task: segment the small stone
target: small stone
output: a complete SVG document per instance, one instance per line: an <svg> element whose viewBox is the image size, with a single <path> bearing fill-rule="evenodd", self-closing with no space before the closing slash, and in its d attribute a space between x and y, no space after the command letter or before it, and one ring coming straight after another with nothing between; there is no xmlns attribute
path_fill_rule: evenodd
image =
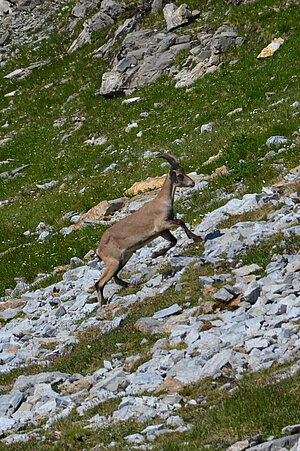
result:
<svg viewBox="0 0 300 451"><path fill-rule="evenodd" d="M210 285L210 286L214 284L214 279L212 277L204 276L199 276L198 280L202 288L203 287L206 285Z"/></svg>
<svg viewBox="0 0 300 451"><path fill-rule="evenodd" d="M59 318L65 315L66 313L66 311L63 305L62 305L56 310L55 315L58 319Z"/></svg>
<svg viewBox="0 0 300 451"><path fill-rule="evenodd" d="M196 257L183 256L177 255L175 255L170 258L170 263L172 267L175 271L179 271L187 266L196 260Z"/></svg>
<svg viewBox="0 0 300 451"><path fill-rule="evenodd" d="M47 183L41 184L36 184L36 186L40 189L46 189L44 190L49 189L54 187L60 183L56 180L54 180L52 181Z"/></svg>
<svg viewBox="0 0 300 451"><path fill-rule="evenodd" d="M169 393L170 394L176 394L183 389L184 385L182 382L177 379L173 378L167 378L157 389L154 393L158 393L161 391L165 391Z"/></svg>
<svg viewBox="0 0 300 451"><path fill-rule="evenodd" d="M105 219L108 216L112 213L112 209L111 206L108 201L105 200L93 207L86 213L81 216L80 223L82 223L90 221L97 221Z"/></svg>
<svg viewBox="0 0 300 451"><path fill-rule="evenodd" d="M111 370L112 369L112 365L110 361L104 360L104 366L107 370Z"/></svg>
<svg viewBox="0 0 300 451"><path fill-rule="evenodd" d="M268 347L268 340L264 338L254 338L245 342L245 348L247 353L250 353L252 349L256 348L257 349L263 349Z"/></svg>
<svg viewBox="0 0 300 451"><path fill-rule="evenodd" d="M284 145L288 144L289 140L286 137L282 136L272 136L267 139L266 144L269 147L274 146L277 148L278 148Z"/></svg>
<svg viewBox="0 0 300 451"><path fill-rule="evenodd" d="M122 101L122 104L129 104L139 102L141 99L141 97L132 97L134 98L129 98Z"/></svg>
<svg viewBox="0 0 300 451"><path fill-rule="evenodd" d="M92 386L93 384L91 380L87 378L81 378L79 379L78 379L72 383L65 383L61 385L60 389L63 394L67 395L77 393L85 389L89 390Z"/></svg>
<svg viewBox="0 0 300 451"><path fill-rule="evenodd" d="M134 443L139 444L144 442L145 441L145 437L144 439L143 435L136 433L138 434L132 434L125 437L125 440L130 443Z"/></svg>
<svg viewBox="0 0 300 451"><path fill-rule="evenodd" d="M226 289L227 288L222 287L221 289L216 292L213 296L215 299L221 302L227 303L231 301L234 297L235 296Z"/></svg>
<svg viewBox="0 0 300 451"><path fill-rule="evenodd" d="M156 425L151 425L145 428L145 429L141 431L141 434L146 435L154 433L162 429L164 425L162 424L158 424Z"/></svg>
<svg viewBox="0 0 300 451"><path fill-rule="evenodd" d="M254 281L250 283L243 295L242 300L250 303L253 304L256 302L260 294L260 287L256 281Z"/></svg>
<svg viewBox="0 0 300 451"><path fill-rule="evenodd" d="M214 124L212 123L206 123L208 124L203 124L200 129L201 133L208 132L212 132L214 128Z"/></svg>
<svg viewBox="0 0 300 451"><path fill-rule="evenodd" d="M25 75L26 72L24 68L20 68L22 69L17 69L3 77L6 79L10 79L20 77L24 75Z"/></svg>
<svg viewBox="0 0 300 451"><path fill-rule="evenodd" d="M172 416L167 419L167 425L171 426L176 427L184 426L184 420L179 416Z"/></svg>
<svg viewBox="0 0 300 451"><path fill-rule="evenodd" d="M75 230L71 227L64 227L66 228L62 228L60 231L60 233L64 236L66 236L72 233Z"/></svg>
<svg viewBox="0 0 300 451"><path fill-rule="evenodd" d="M173 3L167 3L163 10L164 17L167 23L167 31L171 31L189 22L192 17L192 14L189 8L186 4L182 4L178 7Z"/></svg>
<svg viewBox="0 0 300 451"><path fill-rule="evenodd" d="M227 113L228 118L229 117L235 114L242 112L243 109L241 108L238 108L234 109L235 110L228 112L230 113Z"/></svg>
<svg viewBox="0 0 300 451"><path fill-rule="evenodd" d="M102 136L97 138L88 139L83 143L96 146L100 146L106 144L108 140L108 137L105 135Z"/></svg>
<svg viewBox="0 0 300 451"><path fill-rule="evenodd" d="M243 451L249 448L249 441L247 440L243 440L245 441L239 441L229 447L226 451Z"/></svg>
<svg viewBox="0 0 300 451"><path fill-rule="evenodd" d="M50 232L48 231L44 231L39 235L38 240L42 242L46 240L46 239L50 237Z"/></svg>

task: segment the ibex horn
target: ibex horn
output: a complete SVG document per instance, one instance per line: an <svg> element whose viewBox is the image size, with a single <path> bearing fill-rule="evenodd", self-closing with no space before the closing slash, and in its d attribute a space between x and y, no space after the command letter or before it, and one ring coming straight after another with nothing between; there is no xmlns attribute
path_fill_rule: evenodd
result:
<svg viewBox="0 0 300 451"><path fill-rule="evenodd" d="M172 168L176 169L180 167L181 166L179 160L174 155L168 154L163 154L165 155L160 155L156 158L163 158L167 160L172 167Z"/></svg>

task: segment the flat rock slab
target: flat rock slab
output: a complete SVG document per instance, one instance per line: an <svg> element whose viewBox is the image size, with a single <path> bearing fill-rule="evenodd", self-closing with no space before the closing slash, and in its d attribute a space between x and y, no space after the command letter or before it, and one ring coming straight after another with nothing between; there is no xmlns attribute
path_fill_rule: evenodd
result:
<svg viewBox="0 0 300 451"><path fill-rule="evenodd" d="M228 364L234 352L230 349L226 349L214 355L211 359L207 361L203 368L201 373L201 377L206 377L213 376L217 371L221 370L224 366Z"/></svg>
<svg viewBox="0 0 300 451"><path fill-rule="evenodd" d="M197 259L196 257L186 256L175 255L170 258L170 263L172 267L173 267L175 271L179 271L187 266L193 262Z"/></svg>
<svg viewBox="0 0 300 451"><path fill-rule="evenodd" d="M255 272L263 268L260 266L256 264L252 264L250 265L246 265L240 268L236 269L232 271L235 275L235 276L242 277L246 276Z"/></svg>
<svg viewBox="0 0 300 451"><path fill-rule="evenodd" d="M216 292L213 296L216 300L222 302L227 303L231 301L234 297L234 295L228 291L225 287L222 287L221 289Z"/></svg>
<svg viewBox="0 0 300 451"><path fill-rule="evenodd" d="M161 310L155 313L153 316L154 319L160 319L168 317L172 315L180 313L182 309L178 304L173 304L171 307Z"/></svg>
<svg viewBox="0 0 300 451"><path fill-rule="evenodd" d="M278 451L285 447L286 446L292 447L293 446L298 442L300 438L300 434L294 434L296 435L292 435L284 437L274 440L260 444L250 448L247 449L250 451Z"/></svg>
<svg viewBox="0 0 300 451"><path fill-rule="evenodd" d="M125 194L134 195L138 194L140 192L144 192L150 190L156 189L160 189L162 186L165 180L165 176L161 176L161 177L150 178L145 180L146 181L138 182L134 183L125 193Z"/></svg>

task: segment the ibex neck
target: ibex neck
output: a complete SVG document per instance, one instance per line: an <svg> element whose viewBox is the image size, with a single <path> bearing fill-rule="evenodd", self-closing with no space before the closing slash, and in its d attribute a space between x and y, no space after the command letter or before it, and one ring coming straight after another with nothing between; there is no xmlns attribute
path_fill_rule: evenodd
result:
<svg viewBox="0 0 300 451"><path fill-rule="evenodd" d="M169 201L173 205L174 198L176 187L172 182L168 174L167 176L162 187L162 188L157 197L162 198Z"/></svg>

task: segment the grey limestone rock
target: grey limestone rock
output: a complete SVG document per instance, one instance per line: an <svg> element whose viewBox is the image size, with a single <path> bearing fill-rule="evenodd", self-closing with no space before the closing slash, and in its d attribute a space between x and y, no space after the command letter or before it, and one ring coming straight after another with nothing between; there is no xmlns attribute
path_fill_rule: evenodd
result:
<svg viewBox="0 0 300 451"><path fill-rule="evenodd" d="M207 377L212 376L217 372L221 370L224 366L229 364L233 353L232 349L226 349L214 355L211 359L207 361L203 368L201 372L201 377Z"/></svg>
<svg viewBox="0 0 300 451"><path fill-rule="evenodd" d="M285 446L291 447L295 445L299 440L300 438L300 434L293 434L295 435L291 435L277 439L262 443L252 447L248 448L248 450L253 451L278 451L284 449Z"/></svg>
<svg viewBox="0 0 300 451"><path fill-rule="evenodd" d="M179 380L185 384L189 384L197 381L201 378L202 372L202 368L197 361L197 360L189 357L185 357L187 358L182 359L177 363L169 370L167 374L168 378L171 377Z"/></svg>
<svg viewBox="0 0 300 451"><path fill-rule="evenodd" d="M0 0L0 17L4 15L9 13L11 10L11 5L8 1L4 0Z"/></svg>
<svg viewBox="0 0 300 451"><path fill-rule="evenodd" d="M127 442L132 443L139 444L144 442L145 440L144 436L140 434L136 433L137 434L132 434L125 437L124 437Z"/></svg>
<svg viewBox="0 0 300 451"><path fill-rule="evenodd" d="M104 389L111 391L114 393L124 390L129 384L129 381L125 372L121 370L115 372L97 383L93 387L90 391L92 393L97 393L99 390Z"/></svg>
<svg viewBox="0 0 300 451"><path fill-rule="evenodd" d="M3 436L3 433L13 428L17 422L13 419L12 418L0 417L0 436Z"/></svg>
<svg viewBox="0 0 300 451"><path fill-rule="evenodd" d="M184 426L184 421L182 417L178 416L170 416L167 420L167 425L171 426L176 427Z"/></svg>
<svg viewBox="0 0 300 451"><path fill-rule="evenodd" d="M282 136L272 136L267 139L266 144L269 147L273 146L277 148L278 148L284 145L288 144L289 140L286 137Z"/></svg>
<svg viewBox="0 0 300 451"><path fill-rule="evenodd" d="M167 31L171 31L189 22L192 17L192 14L189 8L186 4L182 4L178 7L173 3L169 3L164 7L163 11L164 17L167 23Z"/></svg>
<svg viewBox="0 0 300 451"><path fill-rule="evenodd" d="M208 124L203 124L201 127L201 133L208 132L209 132L213 131L214 127L213 123L206 123Z"/></svg>
<svg viewBox="0 0 300 451"><path fill-rule="evenodd" d="M198 279L201 286L202 287L204 287L206 285L213 285L213 284L215 281L213 277L205 276L199 276L199 279Z"/></svg>
<svg viewBox="0 0 300 451"><path fill-rule="evenodd" d="M146 391L151 392L158 388L163 382L163 377L153 372L150 371L146 373L134 374L128 376L128 380L130 381L130 385L126 389L126 393L130 393L130 394L146 392Z"/></svg>
<svg viewBox="0 0 300 451"><path fill-rule="evenodd" d="M219 52L223 52L223 51L227 50L228 47L234 43L236 38L237 38L237 33L233 30L229 31L225 31L218 34L214 35L212 42L212 46Z"/></svg>
<svg viewBox="0 0 300 451"><path fill-rule="evenodd" d="M11 416L19 407L25 399L25 397L24 393L17 391L12 394L9 394L0 396L0 417L5 416Z"/></svg>
<svg viewBox="0 0 300 451"><path fill-rule="evenodd" d="M182 309L178 304L173 304L171 307L158 311L155 313L154 312L153 318L156 319L162 319L170 316L176 314L180 313Z"/></svg>
<svg viewBox="0 0 300 451"><path fill-rule="evenodd" d="M196 257L183 256L177 255L175 255L170 258L170 263L172 267L173 267L175 271L179 271L187 266L196 260Z"/></svg>
<svg viewBox="0 0 300 451"><path fill-rule="evenodd" d="M98 6L100 2L99 0L93 0L89 1L81 1L75 5L76 6L72 9L72 13L75 17L79 18L83 18L84 17L90 12Z"/></svg>
<svg viewBox="0 0 300 451"><path fill-rule="evenodd" d="M254 281L250 283L247 288L243 295L243 300L252 304L254 304L257 300L260 294L261 289L259 285L256 281Z"/></svg>
<svg viewBox="0 0 300 451"><path fill-rule="evenodd" d="M234 270L233 269L233 274L234 272L235 276L242 277L246 276L263 268L256 264L250 264L252 265L247 265Z"/></svg>
<svg viewBox="0 0 300 451"><path fill-rule="evenodd" d="M300 432L300 424L295 424L293 425L289 425L285 427L282 429L282 433L285 433L296 434Z"/></svg>
<svg viewBox="0 0 300 451"><path fill-rule="evenodd" d="M298 226L291 227L283 231L283 235L286 237L290 237L294 235L296 236L300 236L300 225L296 225Z"/></svg>
<svg viewBox="0 0 300 451"><path fill-rule="evenodd" d="M235 297L233 293L229 291L224 287L223 287L217 291L213 296L216 300L222 302L227 303L229 302Z"/></svg>

